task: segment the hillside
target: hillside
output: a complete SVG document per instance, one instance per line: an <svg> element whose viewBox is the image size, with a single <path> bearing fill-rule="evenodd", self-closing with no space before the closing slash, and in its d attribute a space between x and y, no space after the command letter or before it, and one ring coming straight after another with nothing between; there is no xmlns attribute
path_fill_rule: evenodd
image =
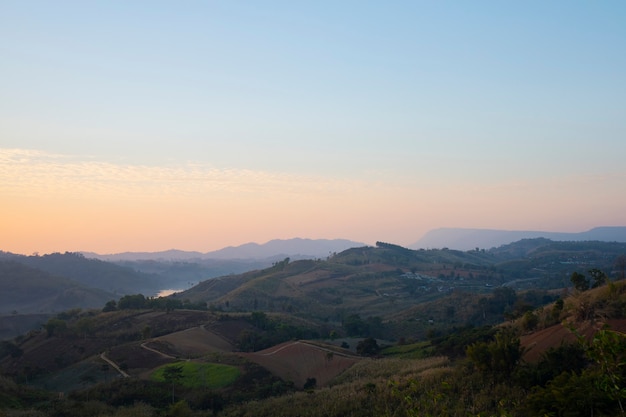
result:
<svg viewBox="0 0 626 417"><path fill-rule="evenodd" d="M379 242L378 247L352 248L325 260L280 261L269 268L205 281L176 295L197 302L205 302L213 308L225 311L284 311L331 321L341 321L346 314L388 317L397 316L403 311L408 311L421 304L446 297L453 293L488 294L499 288L505 287L517 290L551 290L570 286L569 277L572 272L596 268L617 275L616 259L626 252L626 244L598 242L555 242L545 239L524 240L489 251L413 250Z"/></svg>
<svg viewBox="0 0 626 417"><path fill-rule="evenodd" d="M111 263L87 258L78 253L56 253L41 255L24 256L0 251L0 260L9 260L58 276L70 279L84 286L102 290L117 294L131 294L140 292L152 295L157 293L162 287L160 277L143 273Z"/></svg>
<svg viewBox="0 0 626 417"><path fill-rule="evenodd" d="M580 361L581 349L572 328L588 339L596 336L605 323L615 330L623 331L626 281L616 281L582 292L574 291L559 303L550 302L511 321L490 328L466 327L443 334L436 331L414 343L381 341L373 357L354 354L366 340L361 336L348 346L345 338L354 323L349 316L336 326L323 320L297 317L289 313L245 313L178 310L121 310L108 312L74 311L59 314L42 329L0 345L0 373L18 383L29 381L21 390L11 382L4 382L6 397L0 396L0 409L7 407L7 401L19 408L29 408L28 398L37 397L40 404L46 404L46 394L38 389L68 392L68 399L54 407L63 407L62 415L71 416L91 400L90 406L122 413L133 407L135 414L155 416L162 410L169 410L172 393L188 407L189 416L200 416L211 410L213 414L225 416L246 415L268 416L325 415L335 416L354 415L376 416L391 408L400 416L438 414L463 416L469 407L478 414L495 415L504 413L513 417L536 415L544 405L552 410L569 410L567 403L560 403L541 390L564 371L578 372L573 381L557 380L567 388L568 384L591 383L598 377L593 362ZM583 403L584 413L567 415L587 415L591 406L595 415L615 415L617 403L589 385L586 390L594 395L594 403ZM483 349L488 358L496 348L518 349L509 362L483 367L484 356L471 353ZM184 368L188 374L174 387L154 379L166 369ZM485 295L483 306L493 305L499 294ZM145 402L143 411L136 410L138 397ZM289 263L273 267L282 272L288 271ZM414 334L407 328L402 339L407 340ZM562 362L546 363L557 354ZM562 348L563 341L573 343L573 348ZM432 330L445 329L436 323L430 325ZM437 302L422 305L432 311ZM618 356L625 352L616 345ZM292 406L294 400L300 405L296 410ZM393 326L392 320L382 326Z"/></svg>
<svg viewBox="0 0 626 417"><path fill-rule="evenodd" d="M100 289L87 287L79 282L30 267L15 261L0 261L0 308L0 315L35 313L45 313L58 312L73 308L86 308L103 305L107 301L114 298L114 294Z"/></svg>

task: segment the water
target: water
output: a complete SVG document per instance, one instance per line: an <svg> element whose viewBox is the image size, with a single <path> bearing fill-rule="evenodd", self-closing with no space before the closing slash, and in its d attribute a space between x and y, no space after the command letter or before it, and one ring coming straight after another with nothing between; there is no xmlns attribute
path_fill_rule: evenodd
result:
<svg viewBox="0 0 626 417"><path fill-rule="evenodd" d="M157 297L165 297L177 292L181 292L185 290L181 289L162 289L164 290L160 290L157 294Z"/></svg>

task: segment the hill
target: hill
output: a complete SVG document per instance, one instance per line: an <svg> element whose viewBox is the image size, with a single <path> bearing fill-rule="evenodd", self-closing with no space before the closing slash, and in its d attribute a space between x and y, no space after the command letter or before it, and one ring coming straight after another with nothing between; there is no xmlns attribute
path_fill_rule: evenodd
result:
<svg viewBox="0 0 626 417"><path fill-rule="evenodd" d="M325 259L331 255L352 247L364 246L362 243L339 239L332 240L322 239L295 239L273 240L263 244L249 243L235 247L229 247L206 253L171 250L159 252L130 252L106 255L101 255L93 253L82 253L85 257L114 263L118 265L148 274L159 277L161 284L160 290L173 291L180 291L207 279L222 276L241 273L257 269L267 268L275 262L288 257L294 260L299 259Z"/></svg>
<svg viewBox="0 0 626 417"><path fill-rule="evenodd" d="M597 268L616 274L615 260L626 252L626 244L598 242L554 242L544 239L525 240L490 251L412 250L395 245L378 242L376 247L351 248L325 260L278 261L270 268L205 281L176 295L197 302L205 302L212 307L225 311L249 311L286 312L333 321L341 321L346 314L359 314L363 316L398 317L404 311L409 312L417 305L439 299L453 293L487 294L500 288L544 290L557 289L570 286L569 277L572 272Z"/></svg>
<svg viewBox="0 0 626 417"><path fill-rule="evenodd" d="M518 231L483 229L449 228L441 228L430 231L419 240L408 247L415 249L426 248L448 248L460 250L469 250L477 248L492 248L507 244L524 239L544 238L555 241L593 241L616 242L626 242L626 227L598 227L587 231L578 233L562 233L539 231Z"/></svg>
<svg viewBox="0 0 626 417"><path fill-rule="evenodd" d="M26 256L4 252L0 252L0 260L12 261L60 277L69 279L85 287L102 290L114 294L122 294L144 293L148 295L154 295L164 286L161 277L139 272L130 268L94 259L89 259L78 253L55 253L43 255Z"/></svg>
<svg viewBox="0 0 626 417"><path fill-rule="evenodd" d="M618 360L624 361L621 341L601 334L602 323L624 324L626 285L622 279L584 291L561 292L561 303L552 300L536 309L525 308L517 320L498 321L494 327L471 327L447 329L437 319L425 324L432 332L409 345L414 329L406 327L397 343L363 337L370 329L352 327L376 322L360 321L347 311L340 324L286 312L279 313L166 310L68 311L54 317L41 329L0 345L0 382L0 408L14 407L28 409L32 398L37 398L39 415L84 415L87 406L98 415L156 415L173 412L173 407L185 407L191 417L211 414L223 416L384 415L385 410L394 410L395 415L466 415L469 408L476 415L508 415L515 417L544 414L544 408L555 415L564 410L570 415L617 415L620 410L613 394L601 391L602 374L622 378L621 367L596 366L594 361L582 356L609 341ZM502 288L473 299L485 311L498 307L501 316L506 306L496 303L503 295L516 305L524 296ZM416 262L406 249L383 243L367 256L373 261L393 256L397 263ZM299 272L311 275L320 261L283 262L273 266L273 273ZM436 315L437 304L449 299L459 315L462 301L473 297L452 293L436 301L415 304ZM584 345L568 331L574 348L561 347L568 327L595 341ZM367 339L375 348L369 357L354 354ZM575 387L583 387L590 400L571 408L580 394ZM357 249L337 257L352 262L364 254ZM178 380L167 382L165 369L184 371ZM382 327L408 324L403 318L387 318ZM359 335L350 350L342 337L354 331ZM257 271L257 278L272 281L272 271ZM438 259L449 261L462 255L441 252ZM52 401L52 389L58 399L58 391L65 391L68 399Z"/></svg>
<svg viewBox="0 0 626 417"><path fill-rule="evenodd" d="M88 308L96 306L101 306L109 300L115 297L113 293L107 292L100 289L87 287L76 281L33 268L15 261L0 261L0 308L0 315L10 315L15 316L28 313L47 313L58 312L73 308Z"/></svg>
<svg viewBox="0 0 626 417"><path fill-rule="evenodd" d="M225 274L215 276L203 262L125 261L123 265L92 259L73 253L28 256L0 253L0 258L25 265L33 275L32 279L22 279L5 304L5 315L13 312L46 313L62 308L102 308L104 302L129 294L155 295L158 290L170 288L178 291L177 298L224 311L245 311L288 312L338 323L350 314L358 314L364 319L371 317L429 320L439 314L425 314L416 306L435 301L453 294L489 294L502 287L518 290L533 290L542 291L570 286L569 277L572 272L597 268L616 274L615 259L626 252L626 244L601 242L555 242L545 239L528 239L489 250L458 251L446 249L414 250L379 241L376 247L351 248L323 259L293 260L287 258L269 264L254 261L238 264L248 272L230 270L229 260L215 260L213 266ZM55 288L65 288L64 296L58 295L53 303L50 297L55 291L42 291L40 273L72 281L50 285ZM26 329L29 322L36 326L39 321L12 317L7 327L8 335L14 335L12 328ZM484 314L485 324L500 318ZM467 308L465 314L473 317L475 307ZM432 311L442 311L439 306ZM9 281L17 279L6 276Z"/></svg>

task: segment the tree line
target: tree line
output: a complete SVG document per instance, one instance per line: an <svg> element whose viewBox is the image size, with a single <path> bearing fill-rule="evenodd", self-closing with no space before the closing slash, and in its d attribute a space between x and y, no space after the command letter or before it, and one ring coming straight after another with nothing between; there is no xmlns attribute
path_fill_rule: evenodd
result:
<svg viewBox="0 0 626 417"><path fill-rule="evenodd" d="M178 309L199 310L203 311L207 310L207 306L206 302L192 302L187 299L180 299L173 297L146 297L142 294L136 294L132 295L126 295L122 297L117 301L111 300L106 303L102 311L105 312L121 310L146 309L150 309L170 311Z"/></svg>

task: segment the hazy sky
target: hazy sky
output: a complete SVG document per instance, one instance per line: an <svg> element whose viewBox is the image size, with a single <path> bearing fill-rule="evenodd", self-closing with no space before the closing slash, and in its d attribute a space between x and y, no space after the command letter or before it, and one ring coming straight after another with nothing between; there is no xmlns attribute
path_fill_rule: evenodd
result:
<svg viewBox="0 0 626 417"><path fill-rule="evenodd" d="M595 226L626 225L626 1L378 1L24 1L0 0L0 250L22 253L83 250L103 253L177 249L206 251L253 241L262 243L274 238L347 238L371 244L378 240L408 245L438 226L579 232Z"/></svg>

